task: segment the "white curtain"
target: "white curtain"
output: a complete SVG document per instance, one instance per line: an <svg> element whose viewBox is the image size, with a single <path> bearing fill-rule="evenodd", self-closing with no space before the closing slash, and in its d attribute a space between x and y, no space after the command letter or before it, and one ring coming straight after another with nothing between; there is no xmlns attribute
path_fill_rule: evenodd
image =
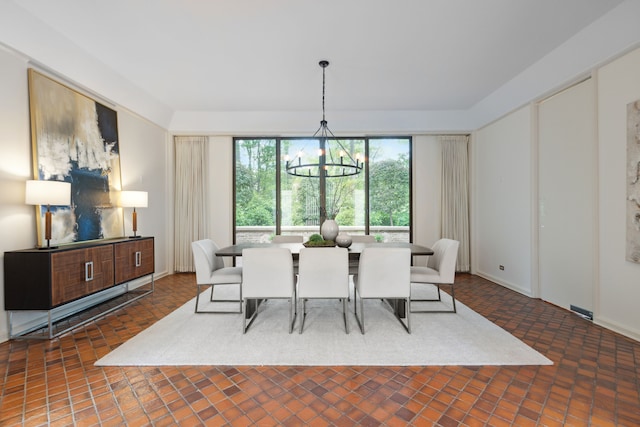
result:
<svg viewBox="0 0 640 427"><path fill-rule="evenodd" d="M207 178L208 136L175 136L174 140L175 152L175 196L174 200L175 220L175 234L174 263L176 272L190 272L195 271L191 246L191 242L208 236L207 222Z"/></svg>
<svg viewBox="0 0 640 427"><path fill-rule="evenodd" d="M460 241L459 253L457 260L456 271L463 272L470 271L469 215L469 196L468 143L469 137L464 135L439 136L442 150L442 237Z"/></svg>

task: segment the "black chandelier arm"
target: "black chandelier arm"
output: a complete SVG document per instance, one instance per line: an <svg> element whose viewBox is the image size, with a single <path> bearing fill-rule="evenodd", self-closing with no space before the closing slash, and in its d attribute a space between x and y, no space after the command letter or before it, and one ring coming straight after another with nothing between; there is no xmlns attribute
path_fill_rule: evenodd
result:
<svg viewBox="0 0 640 427"><path fill-rule="evenodd" d="M317 138L322 138L326 141L330 140L336 142L351 162L356 163L359 161L351 155L350 151L345 148L340 141L332 132L327 125L327 121L323 120L320 127L312 136L314 139L320 131L320 136ZM326 151L330 153L329 154L332 161L333 159L333 153L329 150ZM331 135L330 139L328 135Z"/></svg>
<svg viewBox="0 0 640 427"><path fill-rule="evenodd" d="M359 162L355 164L335 163L326 163L325 166L328 169L324 169L325 174L324 176L328 178L353 176L359 174L363 169L364 164ZM294 176L303 177L320 178L320 169L318 163L296 164L291 164L287 161L285 169L287 174ZM319 172L311 174L311 168L316 168ZM339 169L341 173L331 173L330 170ZM306 170L306 173L301 173L300 170Z"/></svg>

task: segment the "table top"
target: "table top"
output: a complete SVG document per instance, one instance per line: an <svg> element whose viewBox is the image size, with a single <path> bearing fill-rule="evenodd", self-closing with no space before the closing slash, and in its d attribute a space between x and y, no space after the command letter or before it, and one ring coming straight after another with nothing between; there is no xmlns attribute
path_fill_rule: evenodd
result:
<svg viewBox="0 0 640 427"><path fill-rule="evenodd" d="M242 250L248 248L275 247L289 248L295 257L304 246L302 243L241 243L219 249L215 254L219 256L232 256L230 257L242 256ZM380 243L354 243L348 248L349 254L358 257L363 249L368 247L410 248L412 256L425 255L433 255L433 250L427 247L411 243L396 242Z"/></svg>

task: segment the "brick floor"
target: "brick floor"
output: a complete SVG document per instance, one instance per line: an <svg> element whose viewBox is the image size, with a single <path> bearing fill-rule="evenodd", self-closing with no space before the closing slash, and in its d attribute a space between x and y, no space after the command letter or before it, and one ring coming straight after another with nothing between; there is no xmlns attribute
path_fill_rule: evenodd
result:
<svg viewBox="0 0 640 427"><path fill-rule="evenodd" d="M595 325L567 311L535 299L531 299L475 276L459 275L456 282L456 298L544 354L554 362L554 366L503 366L322 367L220 366L153 367L94 367L95 361L195 296L195 282L192 274L176 274L157 280L154 294L51 341L14 340L0 344L0 426L59 426L148 426L252 425L269 426L431 426L511 426L640 426L640 343Z"/></svg>

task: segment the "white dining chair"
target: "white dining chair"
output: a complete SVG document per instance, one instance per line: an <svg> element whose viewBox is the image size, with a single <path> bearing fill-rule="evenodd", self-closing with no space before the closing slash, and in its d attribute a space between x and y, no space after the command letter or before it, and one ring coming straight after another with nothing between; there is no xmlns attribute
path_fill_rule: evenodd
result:
<svg viewBox="0 0 640 427"><path fill-rule="evenodd" d="M272 243L303 243L304 239L302 235L274 235L272 241Z"/></svg>
<svg viewBox="0 0 640 427"><path fill-rule="evenodd" d="M377 241L376 240L375 236L371 235L350 235L351 238L353 243L374 243Z"/></svg>
<svg viewBox="0 0 640 427"><path fill-rule="evenodd" d="M411 294L410 277L411 251L407 248L394 248L384 247L380 248L368 247L362 251L360 256L358 274L354 276L355 291L354 300L354 314L363 335L365 332L364 299L381 299L394 301L396 306L401 299L406 306L406 324L398 314L397 307L393 307L394 313L407 332L411 333L410 311L409 307ZM358 315L358 296L360 296L360 304L361 320Z"/></svg>
<svg viewBox="0 0 640 427"><path fill-rule="evenodd" d="M301 305L299 310L301 314L299 333L303 332L306 315L306 300L311 299L339 299L342 304L345 332L349 334L347 315L347 299L349 295L348 252L346 248L339 248L301 248L299 255L299 264L297 297Z"/></svg>
<svg viewBox="0 0 640 427"><path fill-rule="evenodd" d="M261 305L258 301L266 299L287 299L289 303L289 333L292 332L297 311L295 302L296 296L292 254L288 248L266 247L264 248L247 248L242 251L243 263L243 278L242 282L244 307L243 324L243 333L245 333L258 314ZM247 324L248 301L254 301L254 310Z"/></svg>
<svg viewBox="0 0 640 427"><path fill-rule="evenodd" d="M376 238L372 235L351 235L352 243L376 243ZM349 275L356 275L358 272L358 267L359 263L358 260L349 260Z"/></svg>
<svg viewBox="0 0 640 427"><path fill-rule="evenodd" d="M455 272L459 246L459 241L444 238L439 240L433 245L432 249L434 253L429 259L426 266L411 266L411 285L424 284L437 287L437 298L427 299L412 299L412 303L425 302L442 302L440 286L445 285L450 285L451 292L452 306L452 310L440 310L412 308L411 311L418 313L433 312L456 313L456 304L454 290Z"/></svg>
<svg viewBox="0 0 640 427"><path fill-rule="evenodd" d="M276 244L281 243L303 243L304 239L303 235L274 235L272 242ZM298 274L299 263L298 259L294 259L293 263L294 269L294 274Z"/></svg>
<svg viewBox="0 0 640 427"><path fill-rule="evenodd" d="M242 312L242 267L225 267L223 260L214 253L219 249L216 243L209 239L205 239L192 242L192 249L196 274L196 296L195 313L231 313ZM239 303L239 311L219 310L200 310L199 305L199 298L203 287L211 286L211 291L210 302L219 303ZM239 299L214 299L214 291L216 287L223 285L237 285L239 289Z"/></svg>

